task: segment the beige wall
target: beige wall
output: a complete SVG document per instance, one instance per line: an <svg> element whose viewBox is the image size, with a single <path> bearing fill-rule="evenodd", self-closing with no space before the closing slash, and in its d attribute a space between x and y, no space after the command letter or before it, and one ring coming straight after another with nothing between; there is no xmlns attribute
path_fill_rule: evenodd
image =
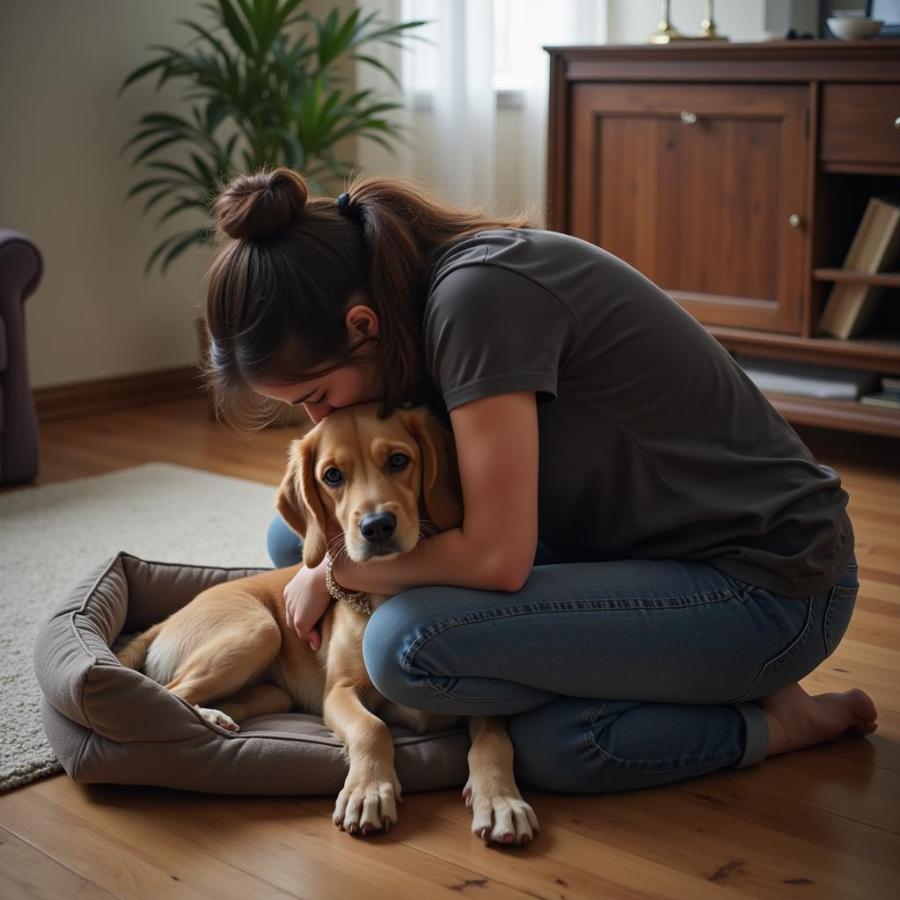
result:
<svg viewBox="0 0 900 900"><path fill-rule="evenodd" d="M608 0L608 34L610 43L642 43L650 33L654 32L659 21L660 5L659 0ZM718 0L715 5L714 18L718 31L734 41L755 41L765 39L765 0ZM674 0L671 4L671 18L675 27L684 34L696 34L704 17L705 0Z"/></svg>
<svg viewBox="0 0 900 900"><path fill-rule="evenodd" d="M157 266L145 277L143 270L152 249L168 235L204 223L203 213L183 213L154 228L164 206L156 204L147 216L140 212L149 195L124 200L129 188L145 175L143 167L128 168L134 152L119 157L120 147L135 133L134 124L145 113L156 110L177 111L178 90L170 84L157 94L154 77L145 79L116 96L126 73L155 55L146 48L155 43L183 46L193 33L176 21L181 18L209 21L198 0L3 0L0 4L0 226L21 231L35 241L44 258L43 282L25 305L29 363L34 388L187 365L197 357L197 342L192 321L199 308L201 281L210 253L195 247L184 253L161 275ZM307 5L313 11L336 4L318 0Z"/></svg>

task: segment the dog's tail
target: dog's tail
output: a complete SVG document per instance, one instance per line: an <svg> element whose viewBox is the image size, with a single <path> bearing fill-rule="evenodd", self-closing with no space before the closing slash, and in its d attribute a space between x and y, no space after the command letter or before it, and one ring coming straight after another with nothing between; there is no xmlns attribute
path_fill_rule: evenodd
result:
<svg viewBox="0 0 900 900"><path fill-rule="evenodd" d="M149 646L159 633L164 623L160 622L130 640L116 655L122 665L128 668L140 670L144 663Z"/></svg>

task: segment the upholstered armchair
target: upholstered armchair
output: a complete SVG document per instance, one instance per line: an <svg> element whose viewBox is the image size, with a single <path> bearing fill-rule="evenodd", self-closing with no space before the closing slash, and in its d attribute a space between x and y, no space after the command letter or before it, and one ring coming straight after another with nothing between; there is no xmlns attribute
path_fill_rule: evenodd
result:
<svg viewBox="0 0 900 900"><path fill-rule="evenodd" d="M28 375L23 305L25 300L37 287L42 276L43 262L37 247L23 234L15 231L0 229L0 485L31 481L36 477L38 468L38 434L36 414Z"/></svg>

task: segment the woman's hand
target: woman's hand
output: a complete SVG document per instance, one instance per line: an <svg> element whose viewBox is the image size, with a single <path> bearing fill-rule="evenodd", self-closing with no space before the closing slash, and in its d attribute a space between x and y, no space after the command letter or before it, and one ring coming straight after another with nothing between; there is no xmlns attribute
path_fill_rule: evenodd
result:
<svg viewBox="0 0 900 900"><path fill-rule="evenodd" d="M321 636L315 628L334 599L328 594L325 584L325 567L324 562L314 568L301 567L296 574L286 585L283 592L285 606L286 622L302 640L307 640L314 653L321 645Z"/></svg>

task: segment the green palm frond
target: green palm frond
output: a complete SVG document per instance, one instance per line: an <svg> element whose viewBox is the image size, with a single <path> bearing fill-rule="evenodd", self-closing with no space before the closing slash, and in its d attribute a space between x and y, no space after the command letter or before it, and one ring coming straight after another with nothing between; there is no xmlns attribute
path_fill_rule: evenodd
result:
<svg viewBox="0 0 900 900"><path fill-rule="evenodd" d="M377 12L364 15L358 7L344 16L336 7L320 19L302 8L306 0L210 0L201 4L211 21L201 23L179 18L191 35L183 48L157 44L148 47L157 55L128 73L119 89L119 97L131 84L155 75L157 90L169 81L183 86L182 100L190 104L186 115L157 111L140 117L135 132L119 152L134 151L130 166L143 165L148 174L128 191L126 199L145 193L144 213L159 203L166 207L156 223L157 227L183 212L205 211L211 223L167 237L151 254L145 272L158 260L163 270L192 244L212 242L211 206L220 188L238 172L284 164L303 173L314 190L321 192L328 177L347 178L355 164L335 157L334 145L352 135L373 140L391 151L393 142L405 142L404 129L389 116L401 106L370 90L346 91L337 70L342 63L361 62L383 71L399 89L400 83L390 68L362 48L378 42L408 50L407 40L426 40L413 32L426 22L391 23L379 20Z"/></svg>

